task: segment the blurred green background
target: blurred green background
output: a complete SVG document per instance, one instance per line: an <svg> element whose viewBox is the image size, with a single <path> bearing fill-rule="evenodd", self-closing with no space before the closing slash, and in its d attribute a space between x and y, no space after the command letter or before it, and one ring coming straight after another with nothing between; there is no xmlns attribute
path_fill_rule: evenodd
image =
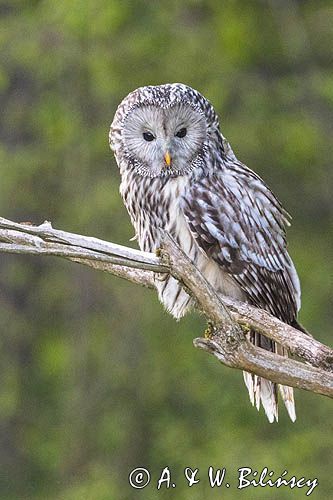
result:
<svg viewBox="0 0 333 500"><path fill-rule="evenodd" d="M238 157L265 179L295 218L288 234L290 250L299 272L303 291L302 323L322 342L332 342L332 229L333 7L331 0L304 1L196 0L159 2L117 0L0 0L0 215L18 221L51 221L56 228L93 236L128 245L133 232L118 192L119 174L108 144L108 130L118 103L128 92L141 85L180 81L195 87L211 100L221 117L221 127ZM236 490L237 467L248 466L260 471L265 466L279 474L286 469L293 475L320 480L311 498L329 498L332 494L333 434L332 403L326 398L296 390L298 420L292 425L282 407L279 424L271 424L250 405L241 373L220 365L215 359L192 347L192 339L201 334L206 324L196 313L177 323L163 311L154 293L108 275L53 258L0 255L0 499L97 499L213 498L276 499L305 498L306 489L275 488ZM130 469L141 466L151 469L152 483L142 491L131 489L127 480ZM207 479L207 466L226 467L232 488L210 489ZM168 464L177 488L155 490L159 474ZM182 474L185 466L200 468L201 483L189 489Z"/></svg>

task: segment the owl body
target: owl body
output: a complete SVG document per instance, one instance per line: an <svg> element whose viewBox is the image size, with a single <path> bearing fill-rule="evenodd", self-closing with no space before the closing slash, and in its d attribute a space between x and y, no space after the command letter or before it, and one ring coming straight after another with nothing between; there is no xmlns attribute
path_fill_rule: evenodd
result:
<svg viewBox="0 0 333 500"><path fill-rule="evenodd" d="M288 216L275 196L261 178L238 160L220 130L219 121L212 105L198 92L182 84L167 84L137 89L124 99L118 108L110 130L110 145L114 152L121 174L120 192L133 224L140 248L145 251L154 251L160 246L164 231L169 232L217 292L265 309L283 321L298 327L296 319L300 304L300 286L296 271L286 248L285 226L289 225ZM292 421L296 419L292 388L277 385L256 375L243 373L252 403L259 409L261 402L270 422L278 419L278 388ZM155 280L161 302L174 317L181 318L190 308L193 300L173 277L156 275ZM249 332L249 339L258 346L284 356L288 353L280 346L256 332Z"/></svg>
<svg viewBox="0 0 333 500"><path fill-rule="evenodd" d="M157 250L162 242L163 232L167 232L174 238L185 253L195 264L217 292L241 300L246 300L246 295L234 281L230 275L222 270L221 266L207 256L198 245L185 217L183 209L183 205L191 189L191 184L198 182L198 173L163 179L159 177L149 179L125 172L122 176L122 181L120 187L120 192L131 219L140 248L144 251L153 252ZM193 301L174 278L170 276L162 278L156 275L156 287L161 301L168 312L178 319L185 315L193 305ZM141 200L142 210L137 210L137 202L132 200Z"/></svg>

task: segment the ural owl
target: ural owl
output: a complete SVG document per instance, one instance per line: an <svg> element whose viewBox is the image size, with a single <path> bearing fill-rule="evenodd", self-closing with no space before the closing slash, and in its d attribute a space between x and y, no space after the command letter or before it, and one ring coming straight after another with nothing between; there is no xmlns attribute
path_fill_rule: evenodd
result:
<svg viewBox="0 0 333 500"><path fill-rule="evenodd" d="M260 177L238 160L220 130L218 117L209 101L197 91L183 84L175 84L141 87L128 95L118 107L110 131L110 145L115 155L121 174L120 192L131 219L141 250L152 252L161 244L161 229L170 233L218 293L248 302L271 313L284 322L299 328L296 318L300 305L300 284L294 265L286 249L285 226L289 225L289 216L275 196ZM270 423L278 419L278 392L276 384L252 374L243 373L252 403L259 409L261 401ZM192 300L175 279L168 276L163 282L156 277L156 284L160 300L175 318L180 318L191 308ZM260 334L253 332L248 335L253 343L267 350L287 356L285 349ZM279 390L291 419L296 419L292 388L280 385Z"/></svg>

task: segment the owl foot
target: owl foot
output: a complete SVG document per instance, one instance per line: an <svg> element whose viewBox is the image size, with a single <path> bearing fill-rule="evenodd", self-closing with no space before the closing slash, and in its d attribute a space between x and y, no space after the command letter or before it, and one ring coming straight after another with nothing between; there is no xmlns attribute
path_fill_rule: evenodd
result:
<svg viewBox="0 0 333 500"><path fill-rule="evenodd" d="M204 332L204 338L207 339L211 339L213 337L214 331L214 326L212 322L210 321L207 322L207 327Z"/></svg>
<svg viewBox="0 0 333 500"><path fill-rule="evenodd" d="M245 335L249 334L252 330L253 329L249 326L245 324L241 325L241 327L242 331L246 334Z"/></svg>
<svg viewBox="0 0 333 500"><path fill-rule="evenodd" d="M157 257L161 257L161 248L159 247L157 248L156 248L154 252Z"/></svg>

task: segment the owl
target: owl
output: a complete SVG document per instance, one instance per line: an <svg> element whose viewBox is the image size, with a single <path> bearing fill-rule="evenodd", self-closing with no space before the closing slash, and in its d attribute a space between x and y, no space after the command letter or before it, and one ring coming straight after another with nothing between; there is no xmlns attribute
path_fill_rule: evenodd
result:
<svg viewBox="0 0 333 500"><path fill-rule="evenodd" d="M285 229L289 224L289 216L273 193L260 177L238 160L220 130L218 116L209 101L197 91L182 83L140 87L130 93L119 105L110 129L109 141L119 167L121 176L120 192L130 217L141 250L153 252L160 246L164 231L169 232L217 292L266 310L284 322L301 329L296 320L300 305L300 284L294 265L287 251ZM292 388L275 383L244 371L244 378L252 404L259 408L261 403L269 421L278 420L278 392L293 422L296 418ZM193 300L173 277L156 275L155 280L160 301L175 318L180 318L190 310ZM257 346L284 356L289 356L285 349L257 332L248 332L249 339Z"/></svg>

